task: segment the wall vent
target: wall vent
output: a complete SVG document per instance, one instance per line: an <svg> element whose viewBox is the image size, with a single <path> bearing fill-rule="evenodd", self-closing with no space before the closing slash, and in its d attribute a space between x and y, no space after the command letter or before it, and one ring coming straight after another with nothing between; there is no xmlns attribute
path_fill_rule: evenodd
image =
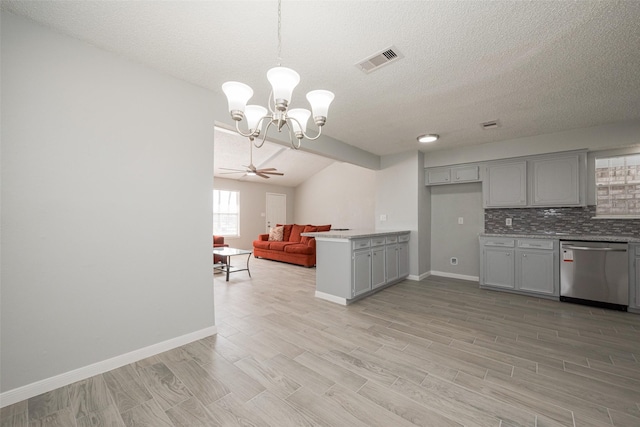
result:
<svg viewBox="0 0 640 427"><path fill-rule="evenodd" d="M391 46L363 60L356 64L357 67L361 69L364 73L368 74L384 66L403 58L405 56L399 52L395 46Z"/></svg>
<svg viewBox="0 0 640 427"><path fill-rule="evenodd" d="M479 124L484 130L495 129L501 127L499 120L493 120L495 121L491 121Z"/></svg>

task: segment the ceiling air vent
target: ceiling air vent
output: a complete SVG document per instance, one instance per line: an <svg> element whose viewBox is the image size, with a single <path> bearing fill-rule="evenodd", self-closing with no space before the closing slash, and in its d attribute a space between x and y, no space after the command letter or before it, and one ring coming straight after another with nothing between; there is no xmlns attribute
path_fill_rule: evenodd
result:
<svg viewBox="0 0 640 427"><path fill-rule="evenodd" d="M486 130L499 128L501 126L499 121L497 120L493 120L495 121L491 121L483 123L480 124L481 127Z"/></svg>
<svg viewBox="0 0 640 427"><path fill-rule="evenodd" d="M399 52L395 46L391 46L363 60L356 64L357 67L361 69L365 73L370 73L378 69L383 66L387 65L400 59L405 56Z"/></svg>

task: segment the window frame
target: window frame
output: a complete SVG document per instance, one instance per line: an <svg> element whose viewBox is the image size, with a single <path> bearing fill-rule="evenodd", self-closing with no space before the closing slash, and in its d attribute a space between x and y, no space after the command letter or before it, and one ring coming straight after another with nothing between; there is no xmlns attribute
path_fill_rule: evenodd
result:
<svg viewBox="0 0 640 427"><path fill-rule="evenodd" d="M241 205L240 201L241 191L220 189L214 189L212 194L213 198L212 214L213 216L213 235L231 238L239 238L241 233L240 224L240 209ZM220 212L222 204L216 204L216 193L220 194L220 198L223 196L219 193L229 193L229 199L233 193L236 200L235 209L229 209L225 212ZM227 230L223 232L216 228L216 226L220 227L220 215L235 216L236 219L235 224L236 233L231 233ZM230 202L227 206L231 206Z"/></svg>

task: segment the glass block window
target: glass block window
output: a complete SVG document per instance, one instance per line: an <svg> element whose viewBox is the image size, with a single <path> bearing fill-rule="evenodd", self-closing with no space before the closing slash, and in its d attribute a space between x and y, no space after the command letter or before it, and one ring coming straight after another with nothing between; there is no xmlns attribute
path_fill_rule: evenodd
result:
<svg viewBox="0 0 640 427"><path fill-rule="evenodd" d="M596 181L596 216L629 216L640 217L640 153L626 156L596 159L595 177Z"/></svg>

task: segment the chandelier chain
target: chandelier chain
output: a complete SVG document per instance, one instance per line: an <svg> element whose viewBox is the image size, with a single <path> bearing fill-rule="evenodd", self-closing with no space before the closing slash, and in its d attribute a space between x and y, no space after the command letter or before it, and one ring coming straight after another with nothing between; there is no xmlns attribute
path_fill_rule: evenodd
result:
<svg viewBox="0 0 640 427"><path fill-rule="evenodd" d="M281 66L282 59L281 54L282 45L281 32L281 0L278 0L278 58L277 56L278 62L278 66Z"/></svg>

